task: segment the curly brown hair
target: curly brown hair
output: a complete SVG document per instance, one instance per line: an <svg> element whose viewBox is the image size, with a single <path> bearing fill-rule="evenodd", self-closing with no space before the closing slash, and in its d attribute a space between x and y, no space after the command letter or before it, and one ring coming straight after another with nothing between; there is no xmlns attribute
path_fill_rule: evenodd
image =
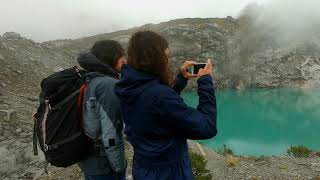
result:
<svg viewBox="0 0 320 180"><path fill-rule="evenodd" d="M165 52L165 50L169 47L168 43L166 39L160 35L152 31L140 31L135 33L131 38L129 42L128 51L127 49L128 57L128 64L135 69L141 71L153 74L160 78L160 82L163 84L170 85L170 74L168 58Z"/></svg>

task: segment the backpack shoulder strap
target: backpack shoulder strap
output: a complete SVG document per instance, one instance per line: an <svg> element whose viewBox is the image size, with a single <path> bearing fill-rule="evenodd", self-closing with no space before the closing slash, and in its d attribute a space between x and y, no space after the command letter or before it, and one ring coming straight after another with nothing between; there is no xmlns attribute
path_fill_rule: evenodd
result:
<svg viewBox="0 0 320 180"><path fill-rule="evenodd" d="M81 86L79 90L79 96L78 94L77 104L80 120L81 123L80 123L82 131L84 132L83 121L83 115L82 115L84 103L85 103L84 100L84 96L85 90L87 87L88 85L86 80L85 83L82 85Z"/></svg>
<svg viewBox="0 0 320 180"><path fill-rule="evenodd" d="M35 113L33 114L34 122L33 137L33 147L34 155L37 156L38 154L38 147L37 147L38 145L37 140L38 142L38 138L36 132L37 124L37 120L35 118Z"/></svg>

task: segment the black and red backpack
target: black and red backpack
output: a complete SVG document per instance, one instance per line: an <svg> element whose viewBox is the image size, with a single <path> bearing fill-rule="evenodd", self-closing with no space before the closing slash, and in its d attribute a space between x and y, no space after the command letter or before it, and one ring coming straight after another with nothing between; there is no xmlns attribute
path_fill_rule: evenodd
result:
<svg viewBox="0 0 320 180"><path fill-rule="evenodd" d="M44 154L46 159L51 165L59 167L67 167L76 163L84 159L88 156L91 141L84 133L82 123L82 112L83 96L86 85L86 80L85 76L87 72L84 70L79 70L76 66L53 74L42 80L41 85L40 104L34 116L35 121L33 138L34 154L38 154L37 146L39 145Z"/></svg>

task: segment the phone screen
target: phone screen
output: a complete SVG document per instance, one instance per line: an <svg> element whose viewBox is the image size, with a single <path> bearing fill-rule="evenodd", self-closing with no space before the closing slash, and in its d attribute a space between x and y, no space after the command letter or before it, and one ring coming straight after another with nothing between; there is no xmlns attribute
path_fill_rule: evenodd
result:
<svg viewBox="0 0 320 180"><path fill-rule="evenodd" d="M206 65L206 63L198 63L194 65L193 70L193 74L198 74L198 73L200 69L205 67Z"/></svg>

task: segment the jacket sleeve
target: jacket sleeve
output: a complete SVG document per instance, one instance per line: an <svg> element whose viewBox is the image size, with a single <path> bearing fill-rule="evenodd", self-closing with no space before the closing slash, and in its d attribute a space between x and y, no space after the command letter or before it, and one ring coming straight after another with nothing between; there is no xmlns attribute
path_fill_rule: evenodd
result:
<svg viewBox="0 0 320 180"><path fill-rule="evenodd" d="M212 80L212 76L207 75L198 79L198 88L199 104L197 110L193 108L189 107L184 103L182 98L175 92L171 90L172 91L161 92L162 95L154 101L155 108L161 116L167 128L171 129L173 134L177 136L182 137L189 139L208 139L214 137L217 133L217 129L216 125L217 115L216 99L214 93L214 89Z"/></svg>
<svg viewBox="0 0 320 180"><path fill-rule="evenodd" d="M179 95L183 89L187 86L188 80L186 77L185 79L181 73L179 73L176 77L175 82L173 88Z"/></svg>
<svg viewBox="0 0 320 180"><path fill-rule="evenodd" d="M120 102L116 97L113 91L114 83L111 83L100 87L97 87L96 91L97 101L96 105L97 113L99 117L101 125L101 137L105 150L106 156L109 162L110 167L117 173L123 172L125 170L126 164L124 150L124 145L122 133L122 120L120 115L112 119L108 116L108 112L112 110L117 112L112 113L120 113ZM112 108L109 106L113 106Z"/></svg>
<svg viewBox="0 0 320 180"><path fill-rule="evenodd" d="M102 141L106 148L117 144L122 143L121 135L122 127L122 119L120 115L116 117L115 114L120 113L120 108L120 103L113 92L114 83L109 81L108 83L100 83L96 88L96 92L95 92L97 99L96 104L96 108L98 116L100 120L101 126L101 131ZM109 117L109 113L112 113L115 117L111 118ZM113 111L119 111L119 112L111 112Z"/></svg>

